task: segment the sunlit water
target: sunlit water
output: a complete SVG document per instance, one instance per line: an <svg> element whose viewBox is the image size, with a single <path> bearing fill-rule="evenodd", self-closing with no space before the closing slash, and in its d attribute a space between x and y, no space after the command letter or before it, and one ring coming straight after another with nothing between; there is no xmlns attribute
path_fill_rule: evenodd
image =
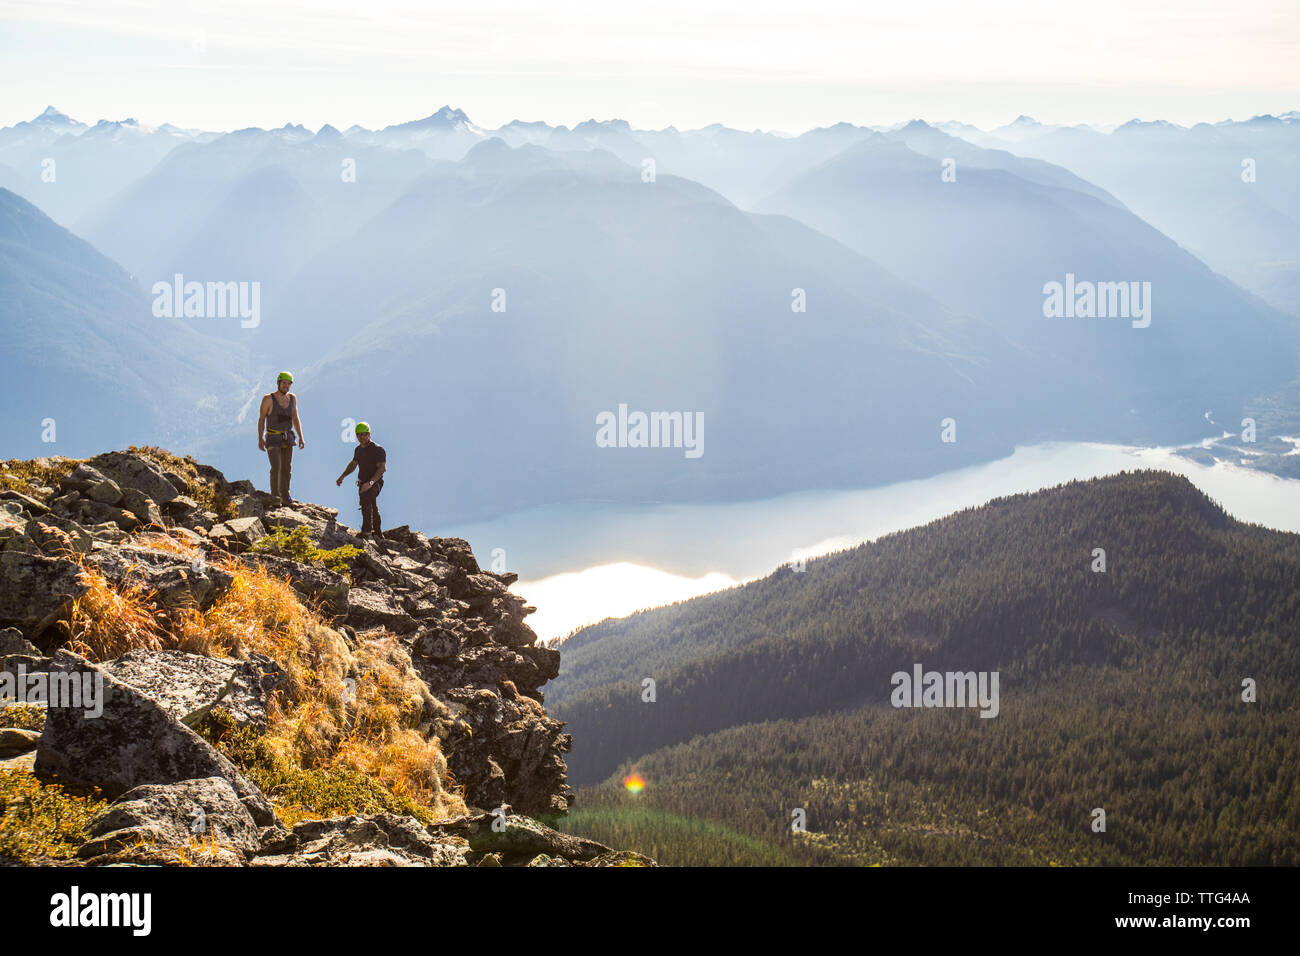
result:
<svg viewBox="0 0 1300 956"><path fill-rule="evenodd" d="M574 504L540 507L486 521L445 529L443 533L468 539L482 565L516 570L522 579L512 588L539 609L527 620L541 638L550 639L589 623L727 588L767 574L785 562L839 550L1006 495L1034 491L1068 481L1140 469L1162 469L1184 475L1238 519L1288 531L1300 531L1300 483L1232 465L1203 466L1183 458L1169 448L1142 448L1092 443L1051 443L1021 448L1007 458L922 479L862 490L801 492L761 500L723 504L658 505Z"/></svg>

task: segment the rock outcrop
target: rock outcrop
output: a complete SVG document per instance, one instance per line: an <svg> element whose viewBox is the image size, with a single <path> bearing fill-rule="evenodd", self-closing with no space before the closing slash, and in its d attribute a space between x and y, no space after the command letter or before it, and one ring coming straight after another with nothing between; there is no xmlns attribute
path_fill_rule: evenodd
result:
<svg viewBox="0 0 1300 956"><path fill-rule="evenodd" d="M102 715L50 704L43 730L5 736L5 756L35 751L35 774L70 786L93 787L116 802L94 824L78 858L90 863L186 859L220 865L591 865L653 862L558 833L528 818L567 812L572 797L563 761L571 740L543 706L542 686L558 673L559 652L540 645L524 619L533 609L508 589L517 576L482 570L465 540L427 537L404 526L387 532L383 540L364 540L338 521L337 510L298 501L286 509L245 482L229 482L214 468L145 453L115 452L67 467L58 487L9 488L0 504L0 645L1 663L102 684ZM405 667L421 681L420 695L436 704L438 744L472 814L449 823L431 824L391 813L358 814L281 826L267 797L195 731L216 706L238 726L264 730L271 699L286 678L277 662L258 653L236 660L150 647L136 648L97 665L63 648L71 608L86 593L89 572L150 597L161 620L209 610L232 587L231 558L281 578L352 648L378 635L396 635ZM257 544L297 530L294 545L318 552L353 546L344 566ZM159 532L173 544L158 547Z"/></svg>
<svg viewBox="0 0 1300 956"><path fill-rule="evenodd" d="M50 675L68 674L86 687L96 680L102 682L94 708L86 708L84 695L77 706L49 706L36 757L35 773L75 786L97 788L109 797L117 797L143 784L163 784L209 777L225 779L259 825L274 825L276 817L269 801L233 764L141 690L112 678L105 668L97 668L76 655L61 649L50 659Z"/></svg>

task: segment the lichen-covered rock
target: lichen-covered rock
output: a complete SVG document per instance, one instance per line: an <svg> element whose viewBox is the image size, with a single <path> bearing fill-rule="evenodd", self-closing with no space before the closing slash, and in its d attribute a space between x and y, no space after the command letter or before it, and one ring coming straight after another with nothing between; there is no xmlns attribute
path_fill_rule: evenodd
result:
<svg viewBox="0 0 1300 956"><path fill-rule="evenodd" d="M178 490L159 465L147 458L130 452L110 452L91 459L88 465L104 477L110 479L120 488L135 488L159 505L170 501L178 495ZM84 493L88 490L80 485L68 485L66 481L64 486L76 488Z"/></svg>
<svg viewBox="0 0 1300 956"><path fill-rule="evenodd" d="M143 492L133 488L125 488L123 492L119 503L122 509L128 511L142 524L148 524L161 525L163 520L162 514L157 504Z"/></svg>
<svg viewBox="0 0 1300 956"><path fill-rule="evenodd" d="M347 577L316 564L304 564L272 554L250 553L243 556L244 563L251 565L260 565L277 576L287 579L297 592L313 602L324 602L330 609L341 612L347 608L350 586Z"/></svg>
<svg viewBox="0 0 1300 956"><path fill-rule="evenodd" d="M106 476L91 465L86 463L80 463L60 481L60 487L63 492L73 492L84 493L106 480Z"/></svg>
<svg viewBox="0 0 1300 956"><path fill-rule="evenodd" d="M266 729L272 693L285 679L284 671L276 662L263 654L251 653L247 660L238 662L229 689L218 705L226 711L238 725Z"/></svg>
<svg viewBox="0 0 1300 956"><path fill-rule="evenodd" d="M109 505L117 505L122 499L122 489L111 479L106 478L92 485L84 491L84 495L92 500Z"/></svg>
<svg viewBox="0 0 1300 956"><path fill-rule="evenodd" d="M121 682L130 685L158 704L170 717L191 728L196 728L214 705L225 697L231 689L238 666L237 662L220 660L176 650L134 650L100 666L100 670Z"/></svg>
<svg viewBox="0 0 1300 956"><path fill-rule="evenodd" d="M32 636L41 627L48 626L69 601L83 593L85 588L80 579L80 569L75 563L54 557L6 550L0 553L0 626L13 626Z"/></svg>
<svg viewBox="0 0 1300 956"><path fill-rule="evenodd" d="M414 623L405 612L393 599L391 595L371 587L352 587L348 591L346 621L357 628L386 627L396 631L409 629Z"/></svg>
<svg viewBox="0 0 1300 956"><path fill-rule="evenodd" d="M87 564L98 570L115 583L134 583L153 596L160 605L167 608L204 608L211 604L220 586L229 585L228 576L196 554L192 556L124 543L111 548L96 549L87 559Z"/></svg>
<svg viewBox="0 0 1300 956"><path fill-rule="evenodd" d="M15 490L9 489L0 490L0 502L11 502L10 508L16 505L19 512L24 512L29 516L38 516L48 513L49 509L45 504L34 498Z"/></svg>
<svg viewBox="0 0 1300 956"><path fill-rule="evenodd" d="M276 821L268 799L248 781L234 765L190 729L171 718L163 708L136 689L115 679L75 654L60 649L50 663L51 672L81 678L84 686L98 686L97 707L56 706L51 700L36 762L36 774L76 786L97 787L111 799L143 784L164 784L216 775L228 780L256 823L269 826Z"/></svg>
<svg viewBox="0 0 1300 956"><path fill-rule="evenodd" d="M228 780L220 777L208 777L161 785L142 785L127 792L92 820L88 827L92 839L78 848L77 857L92 865L131 863L137 864L242 865L260 848L259 828Z"/></svg>
<svg viewBox="0 0 1300 956"><path fill-rule="evenodd" d="M256 495L250 493L234 495L230 500L231 505L234 509L237 516L242 517L260 517L265 510L262 500Z"/></svg>
<svg viewBox="0 0 1300 956"><path fill-rule="evenodd" d="M654 861L639 854L614 850L597 842L557 831L534 819L513 813L508 805L503 805L490 812L478 812L444 823L434 824L429 827L430 832L440 837L459 837L469 844L472 862L494 856L501 866L552 866L561 865L594 866L628 865L639 866L656 866Z"/></svg>
<svg viewBox="0 0 1300 956"><path fill-rule="evenodd" d="M49 514L28 522L26 532L34 547L43 553L55 555L65 555L71 553L85 554L93 549L94 536L89 529L74 520Z"/></svg>
<svg viewBox="0 0 1300 956"><path fill-rule="evenodd" d="M267 535L267 531L261 520L256 517L240 517L230 519L212 527L208 537L215 543L220 543L232 550L242 551Z"/></svg>
<svg viewBox="0 0 1300 956"><path fill-rule="evenodd" d="M304 821L296 825L287 837L268 844L259 856L250 861L253 866L466 866L469 847L467 840L452 835L438 839L428 829L413 818L382 813L377 815L339 817L325 820Z"/></svg>
<svg viewBox="0 0 1300 956"><path fill-rule="evenodd" d="M197 510L199 506L195 500L185 495L180 495L165 504L164 509L168 516L174 518L181 518Z"/></svg>
<svg viewBox="0 0 1300 956"><path fill-rule="evenodd" d="M265 842L258 856L249 861L254 866L596 866L625 865L654 866L655 862L639 854L619 852L596 842L560 833L534 820L503 811L499 813L478 812L450 821L424 826L414 819L386 813L300 822L289 834Z"/></svg>
<svg viewBox="0 0 1300 956"><path fill-rule="evenodd" d="M32 549L34 545L27 533L29 519L23 516L0 508L0 550L27 551Z"/></svg>

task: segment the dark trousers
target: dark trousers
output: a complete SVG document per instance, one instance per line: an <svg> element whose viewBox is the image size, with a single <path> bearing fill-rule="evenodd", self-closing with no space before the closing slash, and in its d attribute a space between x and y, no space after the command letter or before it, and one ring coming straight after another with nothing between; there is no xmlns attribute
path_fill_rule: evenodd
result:
<svg viewBox="0 0 1300 956"><path fill-rule="evenodd" d="M267 445L267 451L270 464L270 494L280 499L286 506L290 500L289 492L291 475L291 461L293 450L293 444L287 443L282 445Z"/></svg>
<svg viewBox="0 0 1300 956"><path fill-rule="evenodd" d="M381 480L367 491L359 492L359 497L363 520L361 533L371 533L378 534L382 531L380 514L377 507L377 496L382 490L383 484Z"/></svg>

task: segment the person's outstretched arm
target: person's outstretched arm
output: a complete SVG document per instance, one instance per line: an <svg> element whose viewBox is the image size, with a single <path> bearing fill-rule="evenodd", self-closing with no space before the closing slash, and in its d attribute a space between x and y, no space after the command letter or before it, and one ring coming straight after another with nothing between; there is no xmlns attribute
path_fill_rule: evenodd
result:
<svg viewBox="0 0 1300 956"><path fill-rule="evenodd" d="M345 478L357 468L357 462L354 456L353 461L350 461L344 472L340 475L336 481L336 486L341 486Z"/></svg>

